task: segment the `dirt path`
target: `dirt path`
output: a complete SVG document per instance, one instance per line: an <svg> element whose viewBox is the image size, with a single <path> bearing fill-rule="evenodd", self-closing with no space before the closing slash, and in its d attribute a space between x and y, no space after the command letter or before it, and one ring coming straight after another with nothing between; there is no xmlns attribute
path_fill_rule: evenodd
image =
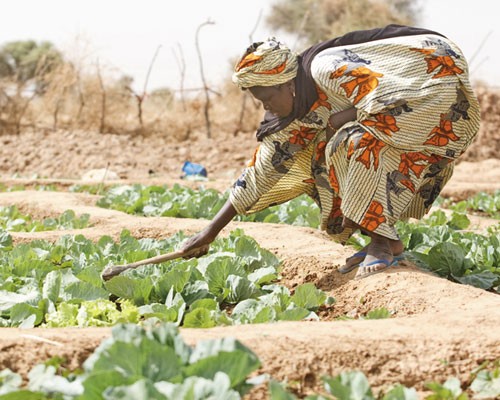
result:
<svg viewBox="0 0 500 400"><path fill-rule="evenodd" d="M322 322L288 322L203 329L181 329L182 336L191 344L203 339L230 336L236 337L256 352L262 362L261 372L269 373L278 380L289 380L301 395L322 389L321 376L325 374L333 375L346 370L356 369L365 372L374 387L379 388L398 382L424 390L423 383L432 380L443 381L451 375L466 381L471 371L485 360L500 359L500 296L468 286L456 284L421 271L410 263L360 281L351 280L354 272L345 277L335 270L353 250L332 242L317 230L286 225L232 222L223 232L223 236L238 226L258 240L260 245L274 252L283 260L282 283L291 288L305 282L312 282L337 299L332 308L321 313ZM94 207L97 196L60 192L21 191L0 194L0 205L16 204L20 209L36 218L55 216L67 209L90 214L92 227L82 230L11 234L16 242L29 241L36 238L54 240L63 234L81 233L92 240L108 234L117 239L122 229L129 229L134 236L159 238L169 236L182 229L189 235L203 228L208 221L170 218L144 218ZM37 329L26 330L3 328L0 332L0 369L8 367L25 375L33 365L55 355L65 356L71 369L77 367L111 331L105 328ZM384 306L393 313L392 318L384 320L334 320L341 315L363 316L367 311ZM264 390L253 391L249 398L264 398Z"/></svg>

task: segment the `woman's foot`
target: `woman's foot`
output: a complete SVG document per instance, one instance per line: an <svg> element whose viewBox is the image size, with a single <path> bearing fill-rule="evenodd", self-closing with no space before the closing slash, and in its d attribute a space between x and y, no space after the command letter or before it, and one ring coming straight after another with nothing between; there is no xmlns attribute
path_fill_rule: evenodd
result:
<svg viewBox="0 0 500 400"><path fill-rule="evenodd" d="M402 242L399 240L392 240L379 235L372 234L371 240L372 239L366 250L367 254L362 263L359 264L359 269L354 279L360 279L378 273L387 269L399 260L396 257L402 253L404 249Z"/></svg>
<svg viewBox="0 0 500 400"><path fill-rule="evenodd" d="M349 273L350 272L359 266L359 265L365 258L367 254L367 250L368 246L365 246L363 249L355 253L351 256L346 259L346 263L342 266L338 268L338 271L343 274Z"/></svg>
<svg viewBox="0 0 500 400"><path fill-rule="evenodd" d="M351 256L346 259L346 263L342 266L338 268L338 271L343 274L349 273L360 265L365 259L367 257L369 245L367 245L359 251L355 253ZM404 250L403 244L399 239L398 241L390 240L390 246L393 256L399 256Z"/></svg>

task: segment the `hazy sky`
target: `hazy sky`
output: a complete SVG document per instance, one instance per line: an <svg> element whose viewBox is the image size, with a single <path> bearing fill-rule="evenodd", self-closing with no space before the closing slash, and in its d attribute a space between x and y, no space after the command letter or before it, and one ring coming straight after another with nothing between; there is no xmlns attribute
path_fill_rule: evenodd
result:
<svg viewBox="0 0 500 400"><path fill-rule="evenodd" d="M215 24L203 26L199 36L205 74L210 85L215 85L230 74L231 60L241 54L249 43L249 36L254 29L262 12L262 17L253 36L254 40L262 39L274 33L264 27L264 18L274 1L258 0L247 1L235 0L144 0L140 2L129 0L17 0L3 4L0 28L0 45L8 41L30 39L51 41L58 48L73 58L84 58L88 64L95 64L96 60L121 74L134 76L136 89L141 90L152 58L157 48L161 46L150 77L149 88L164 86L178 89L180 80L180 72L174 53L181 46L186 64L185 87L199 87L200 67L195 45L196 29L210 18ZM498 17L500 13L500 2L492 0L422 0L424 15L421 25L441 32L458 44L469 59L472 79L488 80L492 86L500 86L500 56L497 49L500 38ZM292 39L279 35L287 41ZM293 48L294 43L287 42Z"/></svg>

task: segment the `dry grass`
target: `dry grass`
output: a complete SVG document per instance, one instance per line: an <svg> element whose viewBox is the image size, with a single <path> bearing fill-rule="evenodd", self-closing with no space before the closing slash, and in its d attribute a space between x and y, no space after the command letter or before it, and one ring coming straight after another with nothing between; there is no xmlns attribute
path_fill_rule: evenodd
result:
<svg viewBox="0 0 500 400"><path fill-rule="evenodd" d="M181 101L180 96L175 98L169 90L146 92L139 111L138 95L122 82L106 75L104 71L96 67L92 73L84 73L72 63L66 62L44 76L45 87L42 93L33 96L29 94L8 95L8 89L16 86L14 82L0 82L0 133L18 133L23 129L45 129L90 130L105 133L151 135L167 133L174 140L184 140L190 137L193 131L206 131L206 123L204 111L205 100L203 92L184 94L185 101ZM211 106L209 113L212 133L215 137L222 131L236 134L240 131L255 130L262 115L260 106L248 98L244 101L245 94L229 82L211 94Z"/></svg>

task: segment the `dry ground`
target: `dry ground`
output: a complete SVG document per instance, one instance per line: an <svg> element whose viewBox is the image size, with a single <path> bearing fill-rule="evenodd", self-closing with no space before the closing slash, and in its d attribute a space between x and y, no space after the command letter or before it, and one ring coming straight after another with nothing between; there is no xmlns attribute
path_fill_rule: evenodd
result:
<svg viewBox="0 0 500 400"><path fill-rule="evenodd" d="M464 383L473 369L484 361L500 359L500 296L468 286L456 284L424 272L407 263L393 270L358 281L352 280L353 272L347 276L339 274L336 269L353 250L332 242L320 232L313 229L274 224L232 222L223 232L223 236L238 226L259 241L260 245L276 253L284 262L282 283L291 288L305 282L312 282L336 298L335 305L321 313L321 322L310 321L197 329L181 329L182 336L191 344L201 339L231 336L238 338L258 355L263 364L259 372L269 373L278 380L288 380L301 396L322 388L320 376L354 369L364 371L374 388L384 388L398 382L418 388L422 397L424 392L423 383L432 380L443 381L450 376L458 376ZM181 230L189 234L199 231L208 221L170 218L144 218L95 207L97 196L65 192L20 191L0 193L0 205L16 204L24 212L39 218L57 215L67 209L90 214L92 227L77 231L26 233L13 233L14 241L19 242L41 238L55 241L61 234L80 233L94 240L105 234L117 238L122 229L129 229L135 237L162 238ZM0 369L7 367L24 375L34 365L56 355L66 357L70 369L78 366L110 332L108 328L36 329L24 330L4 327L0 332ZM500 189L500 160L489 159L482 162L460 164L445 191L446 196L460 198L480 190ZM334 320L341 315L363 316L368 310L384 306L393 312L392 318L383 320ZM4 180L6 184L22 183L28 186L41 183L54 183L62 188L76 182L69 180ZM202 185L224 189L231 181L221 177ZM176 180L165 178L140 180L144 183L172 183ZM498 222L477 218L472 223L479 228ZM251 393L247 398L264 399L266 391L260 388Z"/></svg>

